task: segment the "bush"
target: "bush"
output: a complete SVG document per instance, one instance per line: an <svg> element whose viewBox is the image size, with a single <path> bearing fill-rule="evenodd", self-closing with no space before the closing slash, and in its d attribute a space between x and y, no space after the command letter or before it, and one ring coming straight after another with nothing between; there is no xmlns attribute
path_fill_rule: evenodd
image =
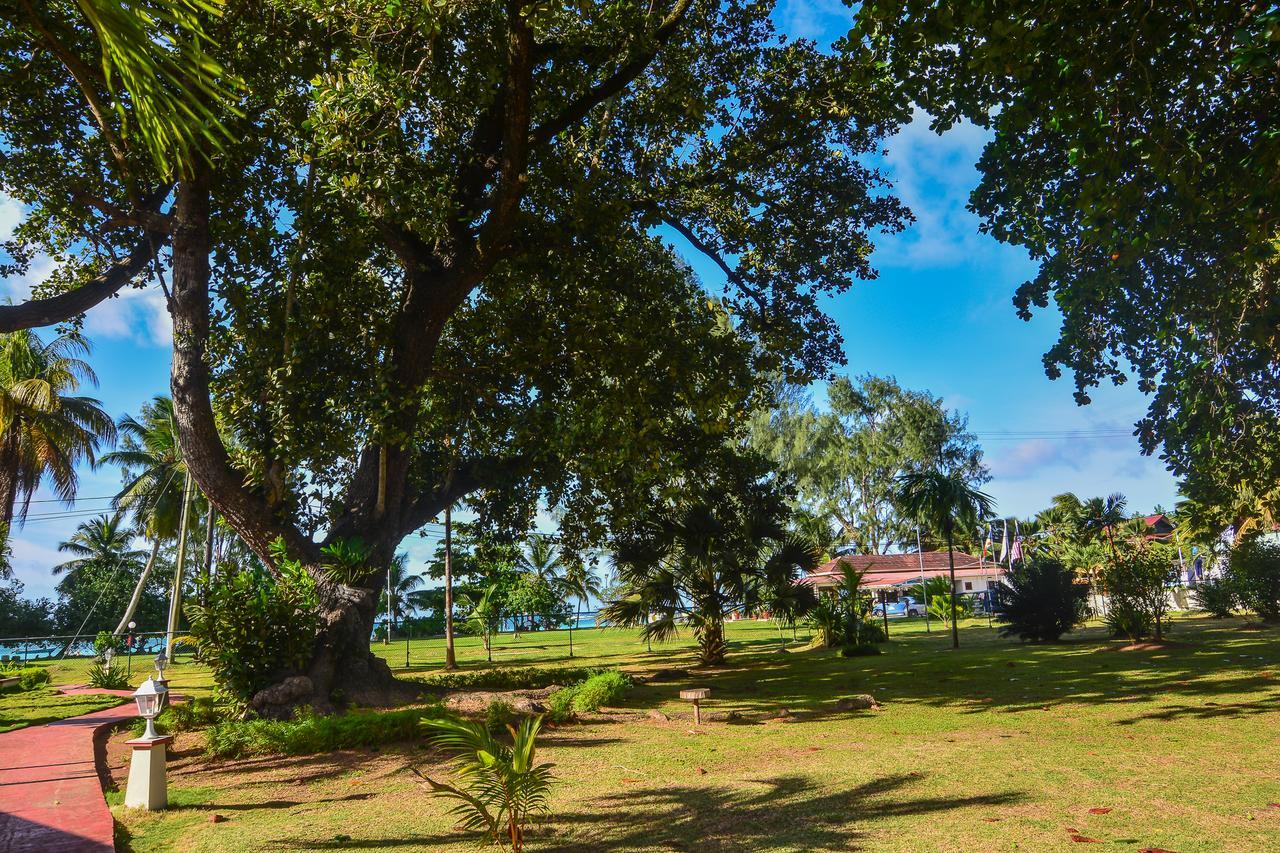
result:
<svg viewBox="0 0 1280 853"><path fill-rule="evenodd" d="M96 657L103 658L108 650L115 654L120 654L126 651L123 640L106 631L100 631L95 638L93 646Z"/></svg>
<svg viewBox="0 0 1280 853"><path fill-rule="evenodd" d="M495 668L436 673L417 677L416 681L435 688L450 690L502 690L537 689L556 684L573 683L610 670L605 667L526 667L518 669Z"/></svg>
<svg viewBox="0 0 1280 853"><path fill-rule="evenodd" d="M27 691L33 690L48 684L51 680L50 673L46 669L39 667L26 667L18 671L19 683L20 690Z"/></svg>
<svg viewBox="0 0 1280 853"><path fill-rule="evenodd" d="M187 602L185 607L199 660L210 666L219 691L231 701L244 704L257 692L304 665L311 653L318 624L316 614L317 604L314 582L299 563L280 558L278 578L259 568L249 571L230 570L209 586L206 604Z"/></svg>
<svg viewBox="0 0 1280 853"><path fill-rule="evenodd" d="M846 644L841 647L840 654L843 657L869 656L881 654L882 652L878 645L872 644L863 643L859 644Z"/></svg>
<svg viewBox="0 0 1280 853"><path fill-rule="evenodd" d="M487 704L485 711L485 725L488 730L496 733L505 730L507 726L516 723L521 716L510 703L500 699L494 699Z"/></svg>
<svg viewBox="0 0 1280 853"><path fill-rule="evenodd" d="M366 747L415 739L419 736L422 720L440 718L445 712L438 706L382 712L361 711L329 716L319 716L303 709L295 719L284 721L260 719L219 722L206 732L206 755L218 758L239 758L251 756L276 755L296 756L323 753L346 748Z"/></svg>
<svg viewBox="0 0 1280 853"><path fill-rule="evenodd" d="M108 664L104 662L95 661L90 667L88 673L88 684L99 689L122 690L131 687L128 678L124 671L113 664Z"/></svg>
<svg viewBox="0 0 1280 853"><path fill-rule="evenodd" d="M1231 616L1238 605L1238 595L1234 584L1229 576L1221 578L1214 578L1201 581L1192 592L1193 600L1198 607L1208 613L1214 618L1226 618Z"/></svg>
<svg viewBox="0 0 1280 853"><path fill-rule="evenodd" d="M996 587L995 594L1002 624L998 632L1003 636L1016 636L1024 641L1053 642L1082 623L1088 615L1088 585L1078 582L1074 572L1055 559L1040 557L1025 560L1007 572L1002 585Z"/></svg>
<svg viewBox="0 0 1280 853"><path fill-rule="evenodd" d="M1173 564L1173 553L1169 546L1155 543L1124 547L1103 571L1102 583L1109 600L1106 620L1114 635L1137 639L1148 636L1153 630L1156 640L1162 639L1162 622L1169 605L1166 583Z"/></svg>
<svg viewBox="0 0 1280 853"><path fill-rule="evenodd" d="M226 708L217 704L210 697L201 697L175 705L167 705L155 720L155 727L161 734L174 734L217 724L226 718ZM140 719L135 722L133 729L135 735L140 736L145 729L145 721Z"/></svg>
<svg viewBox="0 0 1280 853"><path fill-rule="evenodd" d="M1231 555L1229 574L1231 584L1235 591L1240 605L1265 621L1280 621L1280 545L1255 538L1250 538L1234 548Z"/></svg>
<svg viewBox="0 0 1280 853"><path fill-rule="evenodd" d="M605 706L617 705L633 685L631 678L618 670L608 670L594 675L579 683L567 686L553 693L548 699L548 715L554 722L563 722L569 719L577 712L594 712Z"/></svg>

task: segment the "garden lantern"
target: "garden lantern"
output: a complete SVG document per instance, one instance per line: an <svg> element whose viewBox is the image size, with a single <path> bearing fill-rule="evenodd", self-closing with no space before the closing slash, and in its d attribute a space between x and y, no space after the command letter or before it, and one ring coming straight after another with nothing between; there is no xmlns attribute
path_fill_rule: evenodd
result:
<svg viewBox="0 0 1280 853"><path fill-rule="evenodd" d="M154 720L163 708L167 688L162 682L149 678L133 694L139 713L146 721L146 730L142 738L153 740L159 737L154 727Z"/></svg>
<svg viewBox="0 0 1280 853"><path fill-rule="evenodd" d="M108 648L103 652L104 663L107 670L111 670L115 653L113 648Z"/></svg>
<svg viewBox="0 0 1280 853"><path fill-rule="evenodd" d="M167 689L162 682L149 678L133 694L139 713L146 720L146 729L142 737L126 741L133 750L131 757L128 783L126 791L125 803L127 807L155 810L167 808L166 748L172 737L158 734L154 726L154 720L164 706Z"/></svg>
<svg viewBox="0 0 1280 853"><path fill-rule="evenodd" d="M154 658L154 662L157 673L155 680L161 684L168 684L164 677L164 672L169 660L162 649Z"/></svg>

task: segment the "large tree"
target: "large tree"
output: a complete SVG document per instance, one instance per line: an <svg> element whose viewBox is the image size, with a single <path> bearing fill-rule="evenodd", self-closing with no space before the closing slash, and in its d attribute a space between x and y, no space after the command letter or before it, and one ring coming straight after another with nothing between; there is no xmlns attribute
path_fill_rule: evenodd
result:
<svg viewBox="0 0 1280 853"><path fill-rule="evenodd" d="M1161 453L1172 470L1187 480L1182 490L1207 504L1233 505L1242 489L1280 507L1280 297L1280 72L1280 11L1274 3L1213 0L1206 2L985 2L978 0L870 0L862 5L850 49L870 48L904 83L904 93L933 115L940 130L966 118L994 132L978 164L982 176L970 204L994 237L1025 248L1040 265L1037 275L1018 289L1014 304L1025 319L1052 302L1063 318L1059 340L1043 358L1049 377L1072 371L1079 403L1088 403L1092 386L1137 377L1139 387L1152 395L1148 413L1135 430L1145 451Z"/></svg>
<svg viewBox="0 0 1280 853"><path fill-rule="evenodd" d="M215 55L244 85L243 117L225 116L232 139L177 177L172 217L160 223L171 244L171 264L165 279L174 326L173 398L183 455L203 493L269 567L275 541L316 573L323 617L308 675L321 708L335 689L357 702L389 699L397 685L367 647L380 579L400 540L464 496L496 525L527 530L537 498L567 508L583 540L642 508L714 459L726 436L757 401L756 377L767 368L801 378L824 374L840 351L838 330L818 309L820 298L870 276L870 230L899 228L907 214L885 191L870 158L906 113L886 97L880 68L774 33L769 3L629 2L553 7L517 2L435 6L351 0L335 7L292 0L245 1L210 26ZM98 168L50 167L64 149L110 155L75 79L20 26L7 34L23 114L4 140L20 156L0 158L0 184L21 186L34 214L19 230L26 246L56 250L37 223L101 225L101 206L75 202L78 182L124 206L126 182ZM724 288L704 289L670 242L710 258L725 276ZM97 42L56 4L50 8L72 49L94 60ZM138 197L167 196L166 179L141 163ZM358 549L364 559L334 572L332 548ZM238 442L232 454L218 436L215 407Z"/></svg>
<svg viewBox="0 0 1280 853"><path fill-rule="evenodd" d="M978 443L968 429L964 415L947 410L940 399L928 393L905 389L892 378L864 376L855 381L842 376L827 385L827 407L818 410L805 396L790 392L780 396L784 404L756 416L752 424L752 444L795 478L800 502L809 513L838 523L845 544L857 553L883 554L915 543L915 518L901 511L896 502L896 479L904 474L937 468L953 472L977 486L989 479Z"/></svg>

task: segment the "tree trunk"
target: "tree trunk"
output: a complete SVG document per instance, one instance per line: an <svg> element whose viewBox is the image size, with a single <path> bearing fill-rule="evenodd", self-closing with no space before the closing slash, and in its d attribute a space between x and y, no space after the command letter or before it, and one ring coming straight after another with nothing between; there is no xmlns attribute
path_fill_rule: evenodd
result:
<svg viewBox="0 0 1280 853"><path fill-rule="evenodd" d="M703 626L699 631L697 637L699 662L705 666L717 666L724 663L727 652L727 644L724 638L724 627L722 621L714 621Z"/></svg>
<svg viewBox="0 0 1280 853"><path fill-rule="evenodd" d="M446 671L457 669L454 640L453 608L452 567L451 514L451 506L445 508L444 517L445 543L444 566L445 667Z"/></svg>
<svg viewBox="0 0 1280 853"><path fill-rule="evenodd" d="M183 500L173 582L167 623L165 653L167 658L172 662L174 655L174 640L181 608L182 579L185 560L185 554L189 517L192 501L193 479L188 471L185 480Z"/></svg>
<svg viewBox="0 0 1280 853"><path fill-rule="evenodd" d="M948 550L950 581L951 586L950 597L951 624L953 649L958 649L957 597L955 589L956 582L955 575L952 528L949 524L946 529L946 535Z"/></svg>
<svg viewBox="0 0 1280 853"><path fill-rule="evenodd" d="M12 430L0 446L0 523L3 527L6 536L11 533L12 522L15 514L15 507L18 489L19 467L16 430Z"/></svg>
<svg viewBox="0 0 1280 853"><path fill-rule="evenodd" d="M151 552L143 572L136 585L126 609L114 633L117 637L122 634L128 629L128 624L135 613L147 581L152 570L160 547L160 541L158 537L153 543Z"/></svg>

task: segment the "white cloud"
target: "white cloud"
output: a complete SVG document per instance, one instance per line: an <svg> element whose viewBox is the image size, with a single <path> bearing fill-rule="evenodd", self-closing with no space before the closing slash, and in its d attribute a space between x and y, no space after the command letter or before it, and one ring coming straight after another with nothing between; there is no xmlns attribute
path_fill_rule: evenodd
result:
<svg viewBox="0 0 1280 853"><path fill-rule="evenodd" d="M878 243L874 261L881 265L918 269L948 267L990 261L990 241L978 232L979 219L966 209L969 194L979 180L975 163L989 138L988 132L970 123L961 123L940 136L930 129L928 115L917 109L912 121L887 142L887 172L894 181L893 193L910 208L917 221L901 234L882 238Z"/></svg>

